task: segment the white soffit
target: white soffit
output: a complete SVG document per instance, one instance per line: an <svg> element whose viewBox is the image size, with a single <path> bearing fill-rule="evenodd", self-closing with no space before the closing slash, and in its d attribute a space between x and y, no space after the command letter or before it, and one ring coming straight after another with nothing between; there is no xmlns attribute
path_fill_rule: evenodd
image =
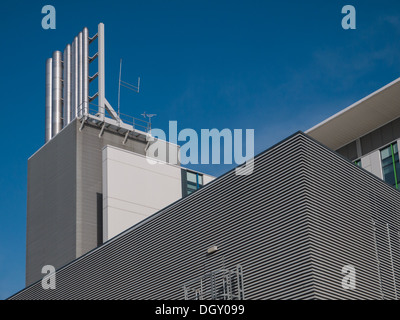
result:
<svg viewBox="0 0 400 320"><path fill-rule="evenodd" d="M378 128L399 117L400 117L400 77L392 82L334 115L308 130L305 133L330 148L336 150L345 145Z"/></svg>

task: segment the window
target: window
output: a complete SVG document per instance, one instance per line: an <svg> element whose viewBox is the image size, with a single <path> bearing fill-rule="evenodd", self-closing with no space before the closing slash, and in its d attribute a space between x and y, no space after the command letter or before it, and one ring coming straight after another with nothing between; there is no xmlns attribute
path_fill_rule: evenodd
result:
<svg viewBox="0 0 400 320"><path fill-rule="evenodd" d="M187 193L188 195L197 190L203 185L203 176L197 173L187 171Z"/></svg>
<svg viewBox="0 0 400 320"><path fill-rule="evenodd" d="M397 143L394 143L389 146L381 150L382 171L383 175L383 180L398 189L400 184L400 164L399 159L398 148Z"/></svg>
<svg viewBox="0 0 400 320"><path fill-rule="evenodd" d="M203 175L198 173L185 170L182 169L182 190L183 196L186 196L192 193L197 190L203 186Z"/></svg>

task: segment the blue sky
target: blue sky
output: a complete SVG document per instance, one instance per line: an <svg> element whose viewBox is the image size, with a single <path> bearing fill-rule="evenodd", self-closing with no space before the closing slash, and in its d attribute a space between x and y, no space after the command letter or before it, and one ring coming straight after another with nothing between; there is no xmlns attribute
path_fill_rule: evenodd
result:
<svg viewBox="0 0 400 320"><path fill-rule="evenodd" d="M2 119L0 127L3 155L0 159L0 299L6 298L24 287L25 273L26 193L27 159L44 144L45 96L45 61L56 50L61 50L87 25L91 36L95 34L99 22L105 23L106 41L106 95L111 104L117 105L119 62L123 58L123 80L134 83L141 76L141 91L139 95L122 88L120 112L137 117L144 111L158 114L153 122L155 127L167 130L169 120L178 120L178 131L185 128L202 129L255 129L255 151L258 153L298 130L305 130L400 76L400 1L311 1L233 1L193 1L122 1L109 1L3 1L0 22L1 43L0 58L0 88L2 107ZM354 5L357 13L357 30L343 30L341 26L341 8L347 4ZM43 30L41 8L49 3L56 8L56 30ZM192 168L218 176L232 167L227 165L198 166Z"/></svg>

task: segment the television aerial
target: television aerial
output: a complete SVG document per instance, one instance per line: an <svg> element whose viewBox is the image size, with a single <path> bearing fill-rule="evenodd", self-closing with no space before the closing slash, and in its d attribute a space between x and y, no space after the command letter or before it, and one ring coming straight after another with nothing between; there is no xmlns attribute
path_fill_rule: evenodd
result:
<svg viewBox="0 0 400 320"><path fill-rule="evenodd" d="M157 116L157 114L148 114L145 112L142 114L141 114L145 119L147 116L149 123L149 130L151 130L151 121L152 117Z"/></svg>

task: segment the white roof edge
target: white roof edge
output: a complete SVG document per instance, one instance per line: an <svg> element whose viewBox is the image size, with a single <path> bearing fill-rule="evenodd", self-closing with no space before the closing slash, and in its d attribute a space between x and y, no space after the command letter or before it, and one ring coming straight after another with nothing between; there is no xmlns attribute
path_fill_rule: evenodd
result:
<svg viewBox="0 0 400 320"><path fill-rule="evenodd" d="M369 99L380 93L386 89L399 82L400 82L400 77L370 94L354 103L342 110L328 118L314 126L306 131L304 132L307 134L329 122L341 115L354 108Z"/></svg>

